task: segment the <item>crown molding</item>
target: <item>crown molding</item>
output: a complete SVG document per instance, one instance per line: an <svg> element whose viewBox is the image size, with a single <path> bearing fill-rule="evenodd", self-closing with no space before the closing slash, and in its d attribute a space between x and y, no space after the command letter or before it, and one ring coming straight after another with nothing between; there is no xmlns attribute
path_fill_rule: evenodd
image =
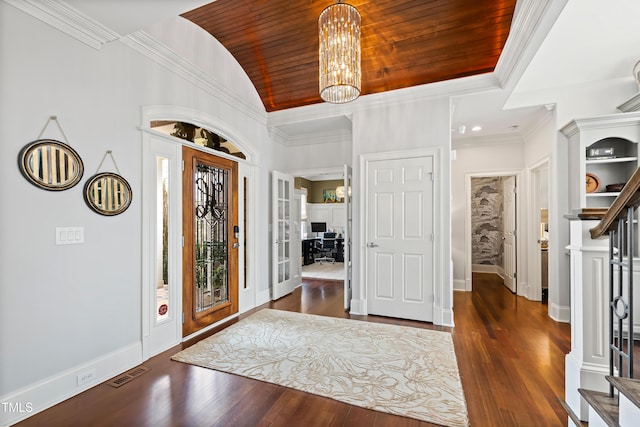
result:
<svg viewBox="0 0 640 427"><path fill-rule="evenodd" d="M496 77L500 82L502 88L513 88L523 73L557 19L568 0L518 0L509 36L494 71Z"/></svg>
<svg viewBox="0 0 640 427"><path fill-rule="evenodd" d="M271 112L268 113L268 124L270 128L298 122L318 120L326 118L341 115L352 120L354 112L364 112L373 108L403 105L407 103L424 101L436 98L476 93L480 91L492 90L500 88L498 80L493 73L466 77L453 80L445 81L361 96L350 103L340 104L320 103Z"/></svg>
<svg viewBox="0 0 640 427"><path fill-rule="evenodd" d="M4 0L9 4L38 19L72 37L93 48L98 50L106 43L117 40L122 36L86 15L81 12L62 0Z"/></svg>
<svg viewBox="0 0 640 427"><path fill-rule="evenodd" d="M288 141L288 135L283 131L276 127L270 126L269 125L268 130L269 136L272 141L284 146L288 146L287 139Z"/></svg>
<svg viewBox="0 0 640 427"><path fill-rule="evenodd" d="M201 89L205 92L221 100L242 114L248 116L252 119L266 125L267 119L267 112L250 103L244 102L218 82L215 78L201 70L196 66L145 32L138 31L120 39L122 43L157 63Z"/></svg>
<svg viewBox="0 0 640 427"><path fill-rule="evenodd" d="M582 131L586 131L596 129L619 128L623 126L635 126L640 125L640 112L630 112L626 113L620 113L597 117L578 119L573 120L559 130L568 138Z"/></svg>
<svg viewBox="0 0 640 427"><path fill-rule="evenodd" d="M625 113L629 112L633 112L640 111L640 92L633 96L630 100L629 100L617 107L618 110Z"/></svg>
<svg viewBox="0 0 640 427"><path fill-rule="evenodd" d="M354 110L364 110L381 106L398 105L441 97L450 96L457 96L491 90L500 89L500 83L494 73L486 73L484 74L466 77L405 88L368 95L361 97L362 101L354 106Z"/></svg>

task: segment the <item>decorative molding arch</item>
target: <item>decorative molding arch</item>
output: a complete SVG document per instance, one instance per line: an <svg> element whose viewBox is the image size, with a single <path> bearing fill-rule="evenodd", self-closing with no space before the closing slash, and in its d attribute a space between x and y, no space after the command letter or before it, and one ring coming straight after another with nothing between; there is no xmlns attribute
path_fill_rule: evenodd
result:
<svg viewBox="0 0 640 427"><path fill-rule="evenodd" d="M156 105L142 107L142 118L141 129L151 130L149 122L159 120L172 120L186 122L214 131L219 135L232 142L245 155L246 159L241 159L237 157L228 155L222 152L216 152L215 154L235 161L242 162L256 163L259 156L254 148L234 131L230 128L232 127L215 116L197 110L186 107L163 105Z"/></svg>

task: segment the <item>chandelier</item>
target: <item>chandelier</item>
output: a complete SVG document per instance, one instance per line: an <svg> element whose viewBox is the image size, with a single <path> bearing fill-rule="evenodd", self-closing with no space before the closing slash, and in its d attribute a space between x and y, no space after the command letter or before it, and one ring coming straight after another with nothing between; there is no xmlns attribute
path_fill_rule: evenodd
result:
<svg viewBox="0 0 640 427"><path fill-rule="evenodd" d="M323 10L318 20L319 34L319 85L320 95L323 100L332 103L346 103L355 99L360 95L361 81L360 29L361 19L359 12L354 6L339 2L329 6Z"/></svg>

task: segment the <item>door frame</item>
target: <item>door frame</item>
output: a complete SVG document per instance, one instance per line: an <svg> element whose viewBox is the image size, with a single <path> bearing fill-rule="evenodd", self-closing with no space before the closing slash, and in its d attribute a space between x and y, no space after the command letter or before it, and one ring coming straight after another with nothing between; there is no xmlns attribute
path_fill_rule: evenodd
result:
<svg viewBox="0 0 640 427"><path fill-rule="evenodd" d="M182 233L182 173L181 168L182 146L168 139L145 134L143 138L143 166L142 217L147 219L142 228L142 348L143 361L181 342L182 334L182 323L180 318L182 309L182 249L177 241ZM159 325L156 321L156 288L154 280L157 258L156 222L157 218L157 182L154 178L157 172L156 158L158 154L166 154L170 163L169 212L168 235L169 291L168 318ZM158 328L165 330L161 333Z"/></svg>
<svg viewBox="0 0 640 427"><path fill-rule="evenodd" d="M183 305L182 320L182 333L183 337L194 335L211 325L239 314L239 285L241 268L239 263L240 243L239 226L239 194L238 163L231 159L227 159L217 156L215 152L210 153L187 145L182 145L182 152L183 173L181 177L183 185L182 196L182 225L183 229L182 280ZM196 316L194 298L195 267L196 261L194 257L194 219L196 215L196 210L194 206L196 181L193 180L197 163L220 170L226 170L228 174L224 181L228 189L225 202L227 206L226 217L226 233L227 271L235 274L228 274L227 280L228 298L226 302L211 307ZM238 227L238 236L234 235L234 227ZM210 191L206 190L207 196Z"/></svg>
<svg viewBox="0 0 640 427"><path fill-rule="evenodd" d="M255 307L259 291L257 287L261 280L258 276L261 266L256 238L260 216L258 212L262 191L258 182L260 167L255 153L239 134L233 131L226 123L207 113L184 107L161 105L152 105L142 107L140 131L144 145L153 138L173 143L181 154L183 145L235 161L238 165L238 183L243 182L244 178L248 179L247 191L248 195L246 210L248 229L240 228L239 267L239 290L238 294L239 304L239 314ZM218 131L226 138L232 141L245 154L246 160L222 152L214 151L152 129L149 124L155 120L168 120L185 121ZM155 312L149 289L149 269L153 267L153 250L148 239L142 239L141 279L142 299L141 303L142 347L143 361L161 352L145 345L145 339L151 332L152 325L149 320ZM173 220L178 224L169 224L170 229L177 230L172 251L182 254L182 201L180 184L180 198L171 200L179 206L180 218L174 215ZM211 325L187 337L182 337L182 323L178 325L180 332L170 347L204 333L239 315L235 314ZM245 224L244 188L241 184L238 189L238 224ZM150 183L144 181L142 185L142 208L144 212L154 207L148 205L148 192L156 189L148 187ZM175 303L182 311L182 263L180 258L179 269L176 273L180 279L180 290L177 294ZM141 149L143 166L150 161L147 153ZM246 278L247 288L243 288L245 263L247 263ZM244 238L246 234L247 246L245 259ZM146 230L143 222L142 230Z"/></svg>
<svg viewBox="0 0 640 427"><path fill-rule="evenodd" d="M542 300L541 254L540 247L538 242L540 229L539 224L535 219L538 217L541 205L540 201L539 186L540 183L538 173L546 168L547 182L547 209L550 209L550 158L546 157L528 168L527 172L529 177L529 191L531 203L531 210L530 214L532 219L528 225L527 245L529 250L529 264L531 267L529 270L529 285L526 296L530 300L538 301Z"/></svg>
<svg viewBox="0 0 640 427"><path fill-rule="evenodd" d="M524 233L526 221L523 206L525 198L522 174L522 170L504 170L502 171L475 172L465 173L465 291L472 292L472 247L471 224L472 215L471 212L471 182L472 178L502 177L507 176L515 176L517 189L516 196L516 229L518 234ZM516 283L517 295L524 295L526 288L526 281L522 281L525 276L526 268L525 256L518 256L516 260ZM518 235L516 241L516 251L519 255L527 253L524 247L524 239Z"/></svg>
<svg viewBox="0 0 640 427"><path fill-rule="evenodd" d="M441 176L443 157L440 147L421 149L361 154L359 164L359 182L361 189L355 188L354 207L359 197L359 212L354 212L354 219L353 230L358 230L358 239L354 238L352 248L359 248L354 253L354 265L358 266L358 281L353 281L353 292L351 313L367 315L367 305L368 301L366 277L367 268L366 245L367 228L368 182L367 175L369 163L382 160L393 160L426 157L433 157L433 212L433 220L434 224L433 239L434 246L433 257L434 270L433 275L434 290L433 313L433 324L453 326L453 288L450 273L446 281L445 267L450 272L450 245L443 247L444 233L450 233L450 225L442 223L442 218L450 216L441 212L450 205L445 206L442 197L445 178ZM443 252L448 249L448 254Z"/></svg>

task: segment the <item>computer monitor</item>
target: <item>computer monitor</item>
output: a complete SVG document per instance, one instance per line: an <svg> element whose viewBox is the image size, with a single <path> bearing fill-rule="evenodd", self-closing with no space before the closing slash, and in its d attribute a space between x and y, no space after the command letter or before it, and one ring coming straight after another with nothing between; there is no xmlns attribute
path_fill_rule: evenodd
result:
<svg viewBox="0 0 640 427"><path fill-rule="evenodd" d="M316 238L318 233L323 233L327 231L326 223L324 222L311 222L311 232L316 233Z"/></svg>

